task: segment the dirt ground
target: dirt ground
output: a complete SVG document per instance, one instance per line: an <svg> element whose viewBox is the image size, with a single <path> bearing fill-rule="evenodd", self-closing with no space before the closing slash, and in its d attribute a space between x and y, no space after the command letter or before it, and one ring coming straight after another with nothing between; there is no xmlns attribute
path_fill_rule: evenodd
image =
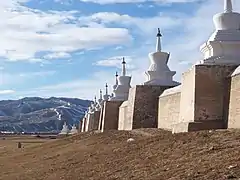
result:
<svg viewBox="0 0 240 180"><path fill-rule="evenodd" d="M40 138L36 138L36 136L24 135L19 136L13 135L0 135L0 157L2 157L6 155L7 154L12 154L16 152L19 152L18 147L18 142L20 142L23 149L24 148L29 148L33 146L39 145L51 140L50 138L44 138L46 137ZM0 163L1 165L1 160Z"/></svg>
<svg viewBox="0 0 240 180"><path fill-rule="evenodd" d="M58 180L62 179L67 180L156 180L187 180L202 179L211 180L240 179L240 131L234 130L207 131L190 133L174 134L158 129L142 129L131 131L112 131L101 133L94 132L88 133L82 133L72 137L62 138L58 140L47 140L43 142L32 144L22 149L17 149L17 144L12 140L0 140L0 178L2 180L36 180ZM134 141L127 142L128 138L133 138Z"/></svg>

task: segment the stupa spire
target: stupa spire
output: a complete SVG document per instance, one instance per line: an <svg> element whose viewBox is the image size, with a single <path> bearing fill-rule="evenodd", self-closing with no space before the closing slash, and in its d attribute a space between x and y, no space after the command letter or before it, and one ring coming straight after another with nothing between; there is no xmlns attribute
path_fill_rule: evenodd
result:
<svg viewBox="0 0 240 180"><path fill-rule="evenodd" d="M105 86L106 90L105 88L106 92L105 90L105 95L108 95L108 85L107 82Z"/></svg>
<svg viewBox="0 0 240 180"><path fill-rule="evenodd" d="M126 75L126 64L124 56L122 59L122 70L121 75L116 74L116 85L113 86L113 93L110 97L110 101L123 101L127 100L130 86L131 77Z"/></svg>
<svg viewBox="0 0 240 180"><path fill-rule="evenodd" d="M102 100L103 99L102 94L102 90L100 88L100 100Z"/></svg>
<svg viewBox="0 0 240 180"><path fill-rule="evenodd" d="M118 73L117 71L115 75L116 79L116 85L118 85Z"/></svg>
<svg viewBox="0 0 240 180"><path fill-rule="evenodd" d="M160 31L160 28L158 28L157 39L156 48L156 52L161 52L161 39L162 35Z"/></svg>
<svg viewBox="0 0 240 180"><path fill-rule="evenodd" d="M126 65L125 58L123 56L122 67L122 76L126 76Z"/></svg>
<svg viewBox="0 0 240 180"><path fill-rule="evenodd" d="M95 95L94 100L95 105L97 102L97 97Z"/></svg>
<svg viewBox="0 0 240 180"><path fill-rule="evenodd" d="M224 12L232 12L233 9L232 4L232 0L224 0Z"/></svg>

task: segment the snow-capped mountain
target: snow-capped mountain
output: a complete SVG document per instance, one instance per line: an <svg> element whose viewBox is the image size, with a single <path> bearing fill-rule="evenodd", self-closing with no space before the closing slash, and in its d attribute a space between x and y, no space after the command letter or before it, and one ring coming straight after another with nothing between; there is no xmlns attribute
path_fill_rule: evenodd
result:
<svg viewBox="0 0 240 180"><path fill-rule="evenodd" d="M84 114L91 102L92 101L78 99L74 98L57 98L53 97L47 99L35 97L31 97L29 98L25 98L18 100L10 100L0 101L0 131L28 132L57 132L61 129L64 122L66 121L69 126L74 124L78 124L80 119L84 116Z"/></svg>

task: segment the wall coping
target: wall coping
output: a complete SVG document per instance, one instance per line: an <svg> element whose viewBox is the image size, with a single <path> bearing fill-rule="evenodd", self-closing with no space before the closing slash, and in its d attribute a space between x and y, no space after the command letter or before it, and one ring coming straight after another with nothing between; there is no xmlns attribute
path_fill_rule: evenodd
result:
<svg viewBox="0 0 240 180"><path fill-rule="evenodd" d="M174 94L182 92L181 91L181 85L178 85L178 86L171 88L165 90L159 97L162 97Z"/></svg>

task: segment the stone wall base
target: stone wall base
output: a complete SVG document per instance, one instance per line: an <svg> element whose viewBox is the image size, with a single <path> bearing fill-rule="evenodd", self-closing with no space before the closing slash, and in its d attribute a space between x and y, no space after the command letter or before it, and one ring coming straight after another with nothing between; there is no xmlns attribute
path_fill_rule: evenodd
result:
<svg viewBox="0 0 240 180"><path fill-rule="evenodd" d="M81 132L85 132L86 128L86 121L87 121L85 117L82 119L82 121Z"/></svg>
<svg viewBox="0 0 240 180"><path fill-rule="evenodd" d="M100 111L95 111L94 114L94 119L93 126L93 130L98 130L100 117Z"/></svg>
<svg viewBox="0 0 240 180"><path fill-rule="evenodd" d="M239 72L240 66L239 66L234 73L231 78L231 82L230 97L229 105L228 118L228 128L240 128L240 76Z"/></svg>
<svg viewBox="0 0 240 180"><path fill-rule="evenodd" d="M174 124L178 123L178 122L180 110L181 91L181 87L179 84L179 86L165 90L163 93L159 98L158 117L158 128L164 129L167 130L172 130L173 123Z"/></svg>
<svg viewBox="0 0 240 180"><path fill-rule="evenodd" d="M92 112L90 115L89 113L87 119L86 123L85 132L92 131L93 129L94 118L94 114Z"/></svg>
<svg viewBox="0 0 240 180"><path fill-rule="evenodd" d="M194 122L184 122L176 124L173 125L172 133L191 132L196 131L206 130L219 129L224 129L224 124L222 120L213 120L211 121Z"/></svg>
<svg viewBox="0 0 240 180"><path fill-rule="evenodd" d="M102 128L102 123L104 110L104 104L103 107L101 109L99 119L98 130L100 131Z"/></svg>
<svg viewBox="0 0 240 180"><path fill-rule="evenodd" d="M101 132L105 131L106 130L117 130L118 128L119 111L119 108L123 102L124 101L107 101L104 103L103 112L102 123L101 128Z"/></svg>
<svg viewBox="0 0 240 180"><path fill-rule="evenodd" d="M131 129L131 124L126 124L128 123L127 119L126 115L127 116L128 101L124 101L119 108L119 115L118 126L118 130L129 130L130 127Z"/></svg>
<svg viewBox="0 0 240 180"><path fill-rule="evenodd" d="M127 105L127 109L125 111L126 115L122 115L119 117L126 117L123 119L119 119L119 121L124 121L124 127L123 131L124 130L129 130L143 128L157 128L158 116L158 99L159 97L165 89L172 88L168 86L148 85L138 85L132 88L131 88L129 92L129 96Z"/></svg>
<svg viewBox="0 0 240 180"><path fill-rule="evenodd" d="M79 121L78 132L81 132L82 130L83 119Z"/></svg>

